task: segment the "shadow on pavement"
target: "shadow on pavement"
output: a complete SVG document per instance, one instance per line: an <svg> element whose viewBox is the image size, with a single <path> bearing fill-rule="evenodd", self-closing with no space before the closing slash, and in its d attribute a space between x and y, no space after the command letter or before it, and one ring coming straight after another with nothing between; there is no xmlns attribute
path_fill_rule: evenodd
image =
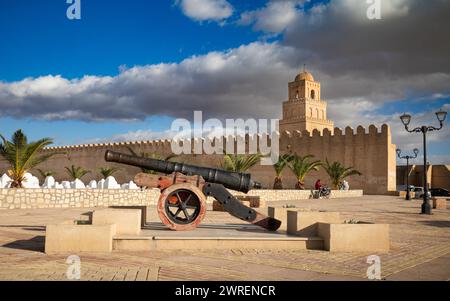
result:
<svg viewBox="0 0 450 301"><path fill-rule="evenodd" d="M41 226L25 225L0 225L0 228L23 228L23 230L36 231L45 231L46 229L46 227L45 226Z"/></svg>
<svg viewBox="0 0 450 301"><path fill-rule="evenodd" d="M446 228L444 227L450 227L450 221L440 220L436 220L438 221L419 221L419 223L430 226Z"/></svg>
<svg viewBox="0 0 450 301"><path fill-rule="evenodd" d="M2 245L2 247L14 249L26 250L29 251L44 252L45 250L45 236L36 236L28 240L19 240Z"/></svg>

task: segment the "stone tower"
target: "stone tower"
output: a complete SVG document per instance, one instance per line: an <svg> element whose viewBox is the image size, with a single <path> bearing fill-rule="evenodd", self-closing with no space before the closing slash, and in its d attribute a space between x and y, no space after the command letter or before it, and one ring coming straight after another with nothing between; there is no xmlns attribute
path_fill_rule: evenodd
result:
<svg viewBox="0 0 450 301"><path fill-rule="evenodd" d="M334 126L333 121L327 119L327 103L321 99L321 94L320 83L314 80L313 75L305 70L298 74L293 82L288 83L288 101L283 102L283 113L282 120L280 120L280 132L285 131L293 132L297 130L300 131L306 130L311 133L315 128L322 133L324 129L329 129L332 134Z"/></svg>

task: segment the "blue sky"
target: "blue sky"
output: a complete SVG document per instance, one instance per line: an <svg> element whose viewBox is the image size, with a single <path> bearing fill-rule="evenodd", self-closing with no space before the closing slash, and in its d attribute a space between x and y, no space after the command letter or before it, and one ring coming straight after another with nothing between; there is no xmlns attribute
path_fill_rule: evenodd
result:
<svg viewBox="0 0 450 301"><path fill-rule="evenodd" d="M178 7L170 1L149 1L145 0L113 1L108 0L82 1L82 20L69 20L66 16L66 11L69 6L64 0L18 0L16 1L1 1L0 6L0 35L3 41L0 51L0 79L4 81L15 81L23 78L51 74L60 74L67 78L81 77L86 74L101 75L113 75L118 73L119 66L124 65L128 66L154 64L162 62L177 62L189 56L207 53L213 50L221 50L231 48L257 40L259 35L248 27L222 26L215 22L205 22L201 25L184 16ZM240 9L253 9L264 1L238 1L234 4Z"/></svg>
<svg viewBox="0 0 450 301"><path fill-rule="evenodd" d="M33 139L49 135L59 145L99 141L154 138L163 137L175 117L191 117L193 110L203 110L209 117L263 117L280 118L281 103L286 97L287 85L305 62L323 86L322 96L329 101L330 116L339 127L387 123L392 126L395 143L406 149L415 147L421 141L405 134L398 122L398 114L406 111L415 114L417 122L436 123L432 111L449 106L450 98L448 42L438 36L447 36L450 26L444 7L449 2L429 1L427 11L419 0L386 1L381 21L371 23L365 19L366 4L353 0L309 1L293 0L257 0L253 1L209 0L149 1L139 0L117 1L98 0L94 1L81 0L81 20L70 20L65 16L68 5L65 0L16 0L0 1L0 133L8 137L20 127ZM446 130L430 140L430 149L436 161L450 162L450 132ZM443 32L429 30L419 24L431 18ZM414 39L409 38L409 31L416 33Z"/></svg>
<svg viewBox="0 0 450 301"><path fill-rule="evenodd" d="M60 75L69 79L81 77L85 75L109 76L118 75L120 66L130 66L177 62L193 55L199 55L218 50L228 49L257 40L261 35L248 27L220 25L216 22L195 22L183 15L175 2L138 0L122 1L97 0L93 1L81 1L82 20L69 20L66 16L66 10L70 5L63 0L18 0L0 2L0 36L3 41L0 45L0 81L7 82L17 81L29 77L37 77L47 75ZM173 119L165 116L149 116L146 120L132 123L113 122L92 123L75 120L61 121L37 121L29 118L17 119L6 117L0 118L2 135L9 136L18 128L23 128L31 138L38 138L44 135L50 135L58 145L81 143L87 140L111 136L118 133L150 128L155 131L162 131L169 128ZM233 1L236 9L247 10L261 6L265 1ZM50 134L55 128L59 130L54 134Z"/></svg>

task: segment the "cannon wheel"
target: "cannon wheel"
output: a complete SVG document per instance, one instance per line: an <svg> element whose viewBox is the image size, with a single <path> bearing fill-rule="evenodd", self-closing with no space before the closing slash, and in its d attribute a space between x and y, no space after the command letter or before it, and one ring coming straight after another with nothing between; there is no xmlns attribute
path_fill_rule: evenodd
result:
<svg viewBox="0 0 450 301"><path fill-rule="evenodd" d="M206 212L206 197L198 187L188 183L181 183L172 185L162 191L161 195L158 202L158 213L162 222L172 230L180 231L191 230L196 228L200 224L204 217Z"/></svg>

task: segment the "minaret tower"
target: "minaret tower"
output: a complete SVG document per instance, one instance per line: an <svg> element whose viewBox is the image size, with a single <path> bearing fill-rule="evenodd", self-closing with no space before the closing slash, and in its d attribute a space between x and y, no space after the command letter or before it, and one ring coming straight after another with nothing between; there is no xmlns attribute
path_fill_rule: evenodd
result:
<svg viewBox="0 0 450 301"><path fill-rule="evenodd" d="M288 101L283 102L283 113L282 120L280 120L280 132L287 131L292 132L297 130L300 131L306 130L311 133L315 128L321 132L325 129L329 129L332 134L334 126L333 121L327 119L327 102L321 99L321 92L320 83L314 80L314 77L304 67L303 71L297 75L294 81L288 84Z"/></svg>

